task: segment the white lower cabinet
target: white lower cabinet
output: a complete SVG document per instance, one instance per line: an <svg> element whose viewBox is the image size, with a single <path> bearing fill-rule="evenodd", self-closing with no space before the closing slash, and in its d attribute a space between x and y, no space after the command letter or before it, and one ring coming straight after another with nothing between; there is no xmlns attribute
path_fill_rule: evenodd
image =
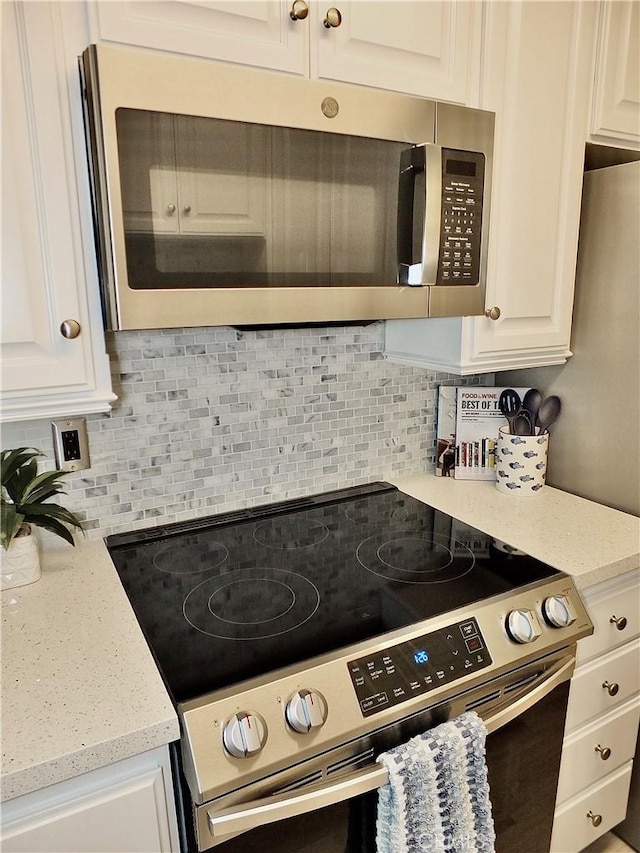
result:
<svg viewBox="0 0 640 853"><path fill-rule="evenodd" d="M1 846L4 853L134 853L177 853L179 845L168 752L167 747L155 750L79 776L3 803Z"/></svg>
<svg viewBox="0 0 640 853"><path fill-rule="evenodd" d="M619 578L587 589L582 596L594 625L595 633L578 644L578 663L571 685L551 847L552 853L578 853L625 818L640 716L640 628L639 617L640 571L633 571Z"/></svg>
<svg viewBox="0 0 640 853"><path fill-rule="evenodd" d="M620 769L562 805L556 812L551 847L552 853L570 853L581 850L590 844L625 818L633 762L630 761Z"/></svg>
<svg viewBox="0 0 640 853"><path fill-rule="evenodd" d="M628 761L629 756L633 756L640 717L640 696L636 695L630 702L626 703L619 709L592 724L580 728L566 738L563 749L562 769L559 780L557 798L559 802L565 802L574 794L577 779L584 789L598 782L613 769Z"/></svg>

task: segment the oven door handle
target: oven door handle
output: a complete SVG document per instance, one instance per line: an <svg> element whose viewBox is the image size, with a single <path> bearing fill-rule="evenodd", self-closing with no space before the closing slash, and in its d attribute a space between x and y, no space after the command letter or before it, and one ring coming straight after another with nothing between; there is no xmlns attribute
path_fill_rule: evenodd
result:
<svg viewBox="0 0 640 853"><path fill-rule="evenodd" d="M221 811L207 810L208 824L211 835L216 839L241 833L265 824L296 816L335 804L372 791L389 782L387 768L375 763L372 767L343 776L335 782L310 785L297 792L271 796L241 804ZM575 657L564 658L548 671L548 675L530 691L483 721L489 734L506 725L531 708L572 675L575 665Z"/></svg>

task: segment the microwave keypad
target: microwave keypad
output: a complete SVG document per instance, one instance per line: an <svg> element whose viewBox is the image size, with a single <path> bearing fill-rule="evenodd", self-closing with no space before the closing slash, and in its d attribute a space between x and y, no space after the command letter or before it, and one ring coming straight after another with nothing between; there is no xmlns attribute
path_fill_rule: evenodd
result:
<svg viewBox="0 0 640 853"><path fill-rule="evenodd" d="M482 213L484 177L484 156L480 153L442 149L442 219L437 278L437 284L466 285L479 284Z"/></svg>

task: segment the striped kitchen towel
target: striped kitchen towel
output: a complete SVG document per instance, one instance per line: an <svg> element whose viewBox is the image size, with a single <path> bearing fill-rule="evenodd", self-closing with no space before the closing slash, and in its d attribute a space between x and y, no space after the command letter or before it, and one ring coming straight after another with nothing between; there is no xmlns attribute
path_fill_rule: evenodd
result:
<svg viewBox="0 0 640 853"><path fill-rule="evenodd" d="M379 756L377 760L388 769L389 782L379 789L377 824L377 853L493 853L495 840L485 756L486 727L476 712L467 712L459 717L438 726Z"/></svg>

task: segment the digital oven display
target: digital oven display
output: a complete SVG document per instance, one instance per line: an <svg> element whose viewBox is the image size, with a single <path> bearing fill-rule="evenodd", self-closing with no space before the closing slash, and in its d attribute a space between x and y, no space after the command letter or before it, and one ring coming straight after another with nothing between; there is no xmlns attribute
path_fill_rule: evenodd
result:
<svg viewBox="0 0 640 853"><path fill-rule="evenodd" d="M430 691L490 665L492 660L476 620L471 618L381 651L373 655L348 662L349 672L363 716L366 717Z"/></svg>

